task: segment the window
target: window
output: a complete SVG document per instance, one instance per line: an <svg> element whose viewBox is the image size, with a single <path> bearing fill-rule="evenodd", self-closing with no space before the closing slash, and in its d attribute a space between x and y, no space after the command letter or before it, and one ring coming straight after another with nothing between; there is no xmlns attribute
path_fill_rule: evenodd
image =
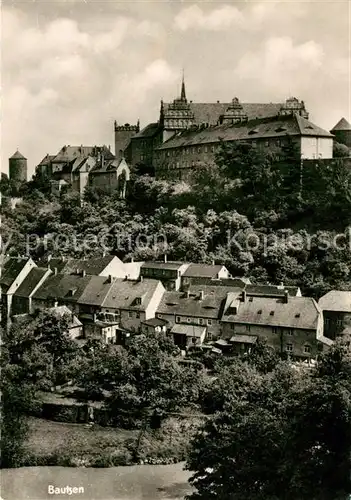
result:
<svg viewBox="0 0 351 500"><path fill-rule="evenodd" d="M188 324L189 323L191 322L191 318L188 317L187 320Z"/></svg>
<svg viewBox="0 0 351 500"><path fill-rule="evenodd" d="M289 343L286 345L286 351L288 352L292 352L293 350L293 344Z"/></svg>
<svg viewBox="0 0 351 500"><path fill-rule="evenodd" d="M287 332L288 335L292 336L294 332L293 329L288 329Z"/></svg>
<svg viewBox="0 0 351 500"><path fill-rule="evenodd" d="M278 333L278 328L276 327L272 327L272 333Z"/></svg>
<svg viewBox="0 0 351 500"><path fill-rule="evenodd" d="M208 152L208 148L206 145L204 148L204 152L207 153Z"/></svg>
<svg viewBox="0 0 351 500"><path fill-rule="evenodd" d="M162 319L162 314L159 314L158 312L157 317L161 319Z"/></svg>
<svg viewBox="0 0 351 500"><path fill-rule="evenodd" d="M138 312L140 311L136 312L136 318L140 318L140 312Z"/></svg>
<svg viewBox="0 0 351 500"><path fill-rule="evenodd" d="M203 318L199 318L199 324L202 325L203 323Z"/></svg>
<svg viewBox="0 0 351 500"><path fill-rule="evenodd" d="M325 323L328 328L330 325L330 318L325 318Z"/></svg>
<svg viewBox="0 0 351 500"><path fill-rule="evenodd" d="M250 332L250 325L246 325L246 331L249 332Z"/></svg>
<svg viewBox="0 0 351 500"><path fill-rule="evenodd" d="M178 316L176 316L176 323L180 323L180 319L182 319Z"/></svg>
<svg viewBox="0 0 351 500"><path fill-rule="evenodd" d="M311 346L307 345L305 345L304 348L304 353L311 353Z"/></svg>
<svg viewBox="0 0 351 500"><path fill-rule="evenodd" d="M131 318L133 317L133 312L129 311L128 313L128 317Z"/></svg>
<svg viewBox="0 0 351 500"><path fill-rule="evenodd" d="M337 319L337 320L336 322L337 326L342 326L343 324L343 320L341 319Z"/></svg>
<svg viewBox="0 0 351 500"><path fill-rule="evenodd" d="M208 332L207 335L207 340L211 340L212 338L212 333Z"/></svg>
<svg viewBox="0 0 351 500"><path fill-rule="evenodd" d="M207 322L208 325L212 325L212 320L210 319L208 319Z"/></svg>
<svg viewBox="0 0 351 500"><path fill-rule="evenodd" d="M268 147L269 146L269 142L267 139L265 142L265 146Z"/></svg>
<svg viewBox="0 0 351 500"><path fill-rule="evenodd" d="M231 331L232 329L234 332L235 327L235 324L231 323L233 324L230 324Z"/></svg>
<svg viewBox="0 0 351 500"><path fill-rule="evenodd" d="M282 144L281 143L280 139L277 139L276 144L278 147Z"/></svg>

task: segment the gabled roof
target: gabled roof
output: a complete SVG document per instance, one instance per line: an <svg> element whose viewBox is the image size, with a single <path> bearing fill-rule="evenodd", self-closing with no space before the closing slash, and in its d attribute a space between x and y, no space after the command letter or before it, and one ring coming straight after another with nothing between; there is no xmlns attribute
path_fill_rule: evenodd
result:
<svg viewBox="0 0 351 500"><path fill-rule="evenodd" d="M215 278L222 269L225 266L221 265L209 265L203 264L191 263L183 274L184 277L206 277Z"/></svg>
<svg viewBox="0 0 351 500"><path fill-rule="evenodd" d="M189 297L187 292L181 292L169 291L165 292L157 311L158 314L175 315L200 318L205 318L220 319L228 291L239 293L240 289L236 289L232 287L226 287L193 285L189 288ZM200 299L200 292L203 292L203 299Z"/></svg>
<svg viewBox="0 0 351 500"><path fill-rule="evenodd" d="M171 261L167 262L159 261L147 261L142 264L141 269L147 269L145 268L154 269L162 269L175 270L179 270L182 266L187 265L183 262L177 262Z"/></svg>
<svg viewBox="0 0 351 500"><path fill-rule="evenodd" d="M91 279L91 276L86 276L57 274L49 276L35 293L34 292L33 298L37 300L62 300L73 303L77 302Z"/></svg>
<svg viewBox="0 0 351 500"><path fill-rule="evenodd" d="M36 262L39 267L47 267L54 271L56 267L58 273L60 273L67 263L67 259L61 258L52 258L49 260L42 258L44 259L41 259ZM71 260L73 259L68 259Z"/></svg>
<svg viewBox="0 0 351 500"><path fill-rule="evenodd" d="M2 269L0 281L0 284L5 286L10 287L23 269L27 263L31 258L15 257L6 257L2 265Z"/></svg>
<svg viewBox="0 0 351 500"><path fill-rule="evenodd" d="M284 296L286 290L288 291L290 296L297 296L299 291L299 287L293 286L268 285L256 284L248 284L244 287L247 295L252 296Z"/></svg>
<svg viewBox="0 0 351 500"><path fill-rule="evenodd" d="M51 155L47 154L40 162L38 165L39 166L48 166L51 162L54 157L55 159L55 155Z"/></svg>
<svg viewBox="0 0 351 500"><path fill-rule="evenodd" d="M244 302L238 301L238 296L235 299L235 306L238 306L236 314L229 314L227 308L221 320L235 323L266 326L271 326L312 330L316 329L319 316L321 315L321 311L314 299L307 297L289 297L287 304L282 298L264 297L253 297L252 300L248 299Z"/></svg>
<svg viewBox="0 0 351 500"><path fill-rule="evenodd" d="M331 132L336 131L351 130L351 125L344 117L339 120L339 122L332 128Z"/></svg>
<svg viewBox="0 0 351 500"><path fill-rule="evenodd" d="M222 140L227 141L243 141L251 139L278 138L288 135L293 136L303 136L334 137L330 133L324 130L298 115L285 115L256 120L252 120L247 122L233 125L229 124L214 126L202 129L191 130L187 130L172 137L160 146L158 150L165 150L180 147L194 146L201 144L210 144L218 143ZM251 131L255 131L254 135Z"/></svg>
<svg viewBox="0 0 351 500"><path fill-rule="evenodd" d="M77 270L81 271L85 271L87 275L93 275L97 276L101 274L112 261L115 260L123 267L123 264L118 257L111 255L105 255L107 256L95 257L87 259L70 259L64 262L64 266L62 267L60 272L64 274L73 274L77 272Z"/></svg>
<svg viewBox="0 0 351 500"><path fill-rule="evenodd" d="M18 150L9 158L12 159L26 159Z"/></svg>
<svg viewBox="0 0 351 500"><path fill-rule="evenodd" d="M323 296L319 299L318 303L322 310L325 311L344 312L351 313L351 291L344 291L332 290Z"/></svg>
<svg viewBox="0 0 351 500"><path fill-rule="evenodd" d="M156 280L149 280L145 279L141 281L132 281L115 278L111 281L107 277L93 276L78 302L79 304L90 305L98 307L121 309L139 310L141 311L146 309L154 293L160 282ZM141 299L141 303L137 303L136 299Z"/></svg>
<svg viewBox="0 0 351 500"><path fill-rule="evenodd" d="M32 293L48 271L48 268L33 267L27 276L17 289L14 294L16 296L28 298L30 297Z"/></svg>
<svg viewBox="0 0 351 500"><path fill-rule="evenodd" d="M168 324L168 321L164 319L155 317L141 322L141 323L145 325L154 327L161 326Z"/></svg>
<svg viewBox="0 0 351 500"><path fill-rule="evenodd" d="M85 157L90 155L93 151L94 147L92 146L73 146L67 145L69 146L63 146L59 152L52 160L54 163L59 162L70 162L74 160L78 157Z"/></svg>

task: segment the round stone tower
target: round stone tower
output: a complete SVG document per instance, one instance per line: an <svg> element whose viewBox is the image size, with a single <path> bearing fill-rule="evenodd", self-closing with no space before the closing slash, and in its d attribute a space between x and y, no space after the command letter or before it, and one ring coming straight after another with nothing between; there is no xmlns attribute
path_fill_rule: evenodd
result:
<svg viewBox="0 0 351 500"><path fill-rule="evenodd" d="M17 150L9 159L9 179L20 182L27 182L27 159Z"/></svg>
<svg viewBox="0 0 351 500"><path fill-rule="evenodd" d="M338 143L343 144L348 147L351 148L351 126L349 122L344 118L341 118L341 119L333 128L330 132L335 136L335 139Z"/></svg>

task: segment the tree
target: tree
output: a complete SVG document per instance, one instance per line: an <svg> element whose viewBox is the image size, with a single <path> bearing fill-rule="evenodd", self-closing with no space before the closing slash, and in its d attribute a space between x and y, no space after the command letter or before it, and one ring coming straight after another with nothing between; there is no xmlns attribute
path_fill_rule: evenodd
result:
<svg viewBox="0 0 351 500"><path fill-rule="evenodd" d="M249 498L253 500L346 500L351 492L350 470L351 462L351 406L350 347L347 343L344 347L336 346L318 362L317 370L296 369L286 362L280 362L272 372L260 375L254 368L245 367L245 371L226 367L226 379L219 379L213 396L220 395L217 408L212 418L208 420L193 441L187 464L187 469L195 471L190 481L197 490L187 498L192 500L213 499L243 500Z"/></svg>

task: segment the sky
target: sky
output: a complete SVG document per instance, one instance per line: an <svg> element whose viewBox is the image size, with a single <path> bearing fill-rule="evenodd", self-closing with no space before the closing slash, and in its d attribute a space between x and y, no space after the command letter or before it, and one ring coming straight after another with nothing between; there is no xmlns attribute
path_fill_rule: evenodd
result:
<svg viewBox="0 0 351 500"><path fill-rule="evenodd" d="M234 96L245 102L282 102L291 95L304 100L312 122L329 131L342 116L351 121L351 70L350 55L351 5L348 0L338 1L245 1L241 2L166 0L149 1L79 0L46 1L24 0L3 0L1 22L2 101L1 154L2 171L7 172L9 157L18 149L27 158L30 176L35 167L46 154L56 154L63 145L87 145L104 144L113 146L113 123L136 123L139 118L142 126L158 119L160 100L170 101L179 95L182 72L184 68L187 97L195 102L229 102Z"/></svg>

